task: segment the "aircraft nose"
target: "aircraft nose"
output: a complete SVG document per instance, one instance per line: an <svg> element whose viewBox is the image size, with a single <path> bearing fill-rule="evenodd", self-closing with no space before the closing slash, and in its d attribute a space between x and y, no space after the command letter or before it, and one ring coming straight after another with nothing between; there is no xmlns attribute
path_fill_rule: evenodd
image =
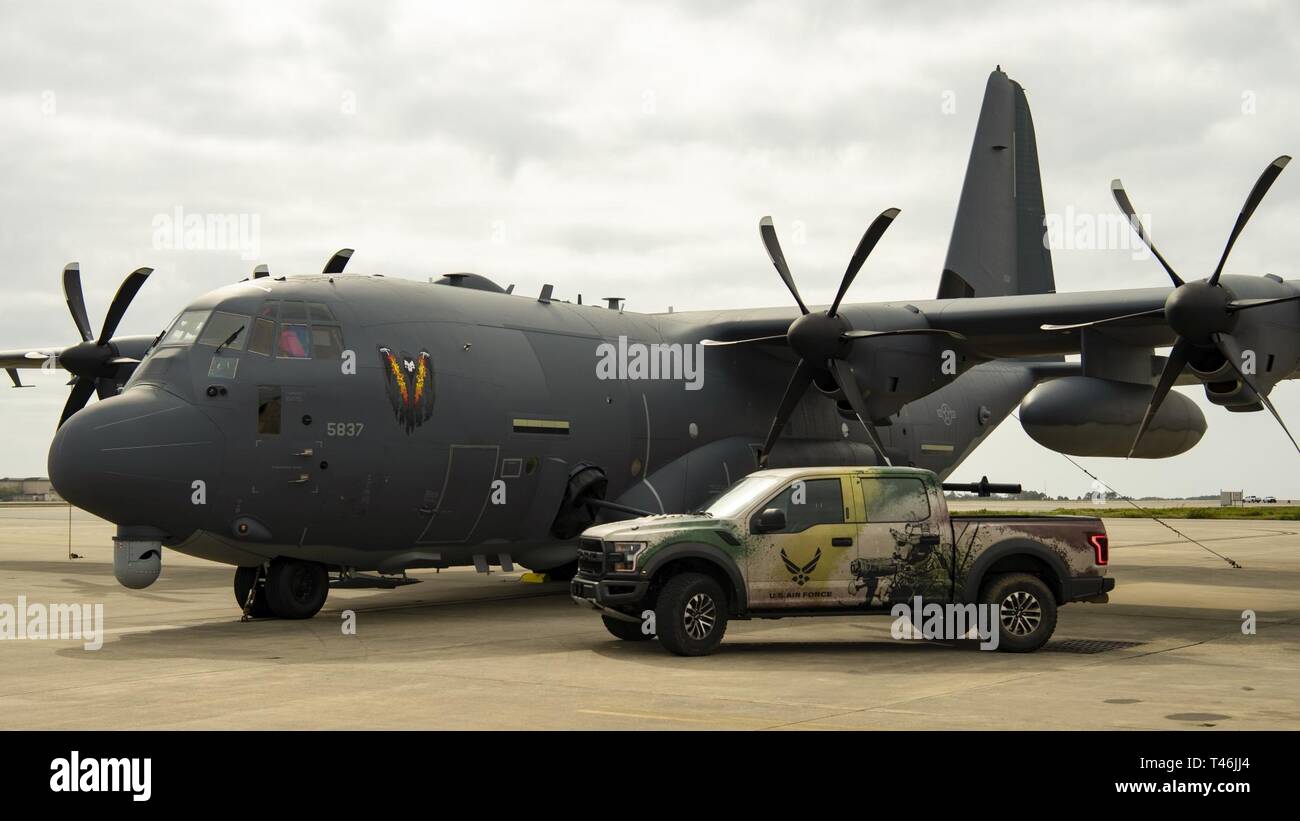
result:
<svg viewBox="0 0 1300 821"><path fill-rule="evenodd" d="M222 447L220 431L203 412L172 394L144 384L80 410L59 428L51 446L48 461L49 477L56 491L71 504L120 525L150 525L181 539L194 529L197 505L206 504L208 487L219 475Z"/></svg>

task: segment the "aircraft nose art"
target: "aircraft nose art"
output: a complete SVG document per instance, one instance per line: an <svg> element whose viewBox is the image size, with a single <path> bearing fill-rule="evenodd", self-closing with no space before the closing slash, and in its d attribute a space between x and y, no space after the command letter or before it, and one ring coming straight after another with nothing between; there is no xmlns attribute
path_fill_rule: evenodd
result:
<svg viewBox="0 0 1300 821"><path fill-rule="evenodd" d="M74 414L56 433L48 458L49 475L55 489L72 504L120 525L152 525L180 537L193 530L219 477L222 446L220 430L198 409L168 392L141 385L117 397L94 404Z"/></svg>

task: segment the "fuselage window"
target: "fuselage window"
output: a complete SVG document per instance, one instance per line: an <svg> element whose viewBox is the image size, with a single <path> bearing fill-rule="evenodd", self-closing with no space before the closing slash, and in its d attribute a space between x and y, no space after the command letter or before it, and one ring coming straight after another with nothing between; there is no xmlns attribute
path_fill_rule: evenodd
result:
<svg viewBox="0 0 1300 821"><path fill-rule="evenodd" d="M210 313L210 311L185 311L180 315L161 341L160 346L182 345L187 346L192 344L199 336L200 332Z"/></svg>
<svg viewBox="0 0 1300 821"><path fill-rule="evenodd" d="M309 327L304 324L281 324L277 339L276 356L283 358L311 358Z"/></svg>
<svg viewBox="0 0 1300 821"><path fill-rule="evenodd" d="M324 360L338 360L342 358L343 344L341 329L335 326L317 325L312 325L312 336L313 358Z"/></svg>
<svg viewBox="0 0 1300 821"><path fill-rule="evenodd" d="M249 340L248 348L250 352L266 356L271 356L274 337L274 321L259 316L254 320L253 327Z"/></svg>
<svg viewBox="0 0 1300 821"><path fill-rule="evenodd" d="M220 346L224 350L242 350L247 336L245 332L250 321L249 317L217 311L213 313L198 339L198 344Z"/></svg>
<svg viewBox="0 0 1300 821"><path fill-rule="evenodd" d="M279 386L258 386L258 433L264 435L279 435L281 426L281 391Z"/></svg>

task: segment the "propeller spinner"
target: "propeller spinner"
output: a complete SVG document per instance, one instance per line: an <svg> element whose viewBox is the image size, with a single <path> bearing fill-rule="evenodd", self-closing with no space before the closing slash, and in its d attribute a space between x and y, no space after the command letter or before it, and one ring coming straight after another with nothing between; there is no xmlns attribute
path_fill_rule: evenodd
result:
<svg viewBox="0 0 1300 821"><path fill-rule="evenodd" d="M1264 170L1249 193L1212 275L1205 281L1185 282L1157 249L1141 222L1120 180L1116 179L1111 184L1113 196L1138 235L1169 275L1174 286L1162 307L1154 310L1069 325L1043 325L1042 330L1071 330L1096 326L1131 318L1163 315L1168 324L1178 335L1157 383L1129 453L1131 458L1171 388L1196 349L1215 349L1222 355L1244 383L1271 413L1298 451L1300 447L1267 396L1242 368L1242 347L1232 333L1241 311L1300 299L1300 294L1277 298L1235 300L1219 282L1229 254L1242 231L1273 183L1292 158L1285 155L1277 158Z"/></svg>
<svg viewBox="0 0 1300 821"><path fill-rule="evenodd" d="M745 344L783 339L800 358L774 416L759 457L760 466L765 466L771 451L794 410L809 386L820 376L822 383L833 381L845 396L867 434L873 448L887 464L891 464L872 419L852 367L845 358L853 344L861 340L891 336L937 334L963 339L961 334L930 328L903 329L876 331L851 329L838 312L844 297L871 252L900 211L892 207L881 213L868 227L852 255L832 304L824 313L811 312L801 297L779 243L771 217L763 217L759 224L761 238L772 264L792 295L801 312L784 334L729 341L702 340L702 344L713 346Z"/></svg>
<svg viewBox="0 0 1300 821"><path fill-rule="evenodd" d="M116 379L120 366L138 364L138 360L120 356L110 341L131 302L153 269L140 267L125 278L112 301L97 337L93 336L85 305L78 262L71 262L63 270L63 288L67 305L83 341L58 353L59 364L73 375L72 388L60 418L60 426L71 416L86 405L92 393L97 393L101 400L117 394Z"/></svg>

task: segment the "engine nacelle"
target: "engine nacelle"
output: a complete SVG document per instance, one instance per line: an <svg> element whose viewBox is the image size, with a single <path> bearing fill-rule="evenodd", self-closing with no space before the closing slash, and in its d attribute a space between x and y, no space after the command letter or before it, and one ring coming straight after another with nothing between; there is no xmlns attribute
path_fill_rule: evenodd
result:
<svg viewBox="0 0 1300 821"><path fill-rule="evenodd" d="M1039 385L1021 403L1020 420L1023 428L1036 442L1058 452L1081 456L1127 457L1153 391L1153 387L1083 376L1070 376ZM1187 397L1172 390L1162 404L1134 454L1137 458L1165 458L1186 452L1199 442L1206 429L1206 421L1199 407Z"/></svg>

